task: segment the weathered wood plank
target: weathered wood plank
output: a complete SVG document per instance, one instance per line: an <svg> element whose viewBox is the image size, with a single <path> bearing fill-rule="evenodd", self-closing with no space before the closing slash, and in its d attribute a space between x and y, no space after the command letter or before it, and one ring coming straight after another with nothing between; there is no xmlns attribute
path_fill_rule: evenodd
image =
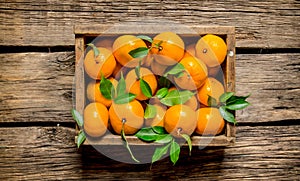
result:
<svg viewBox="0 0 300 181"><path fill-rule="evenodd" d="M66 179L68 180L73 179L78 180L83 179L142 179L146 180L150 179L154 180L159 179L193 179L222 180L226 179L283 180L295 180L299 179L300 163L300 144L299 125L292 126L279 126L237 127L237 140L236 145L231 147L199 150L197 147L193 147L192 157L188 156L187 148L183 148L178 162L174 167L168 158L154 164L150 171L150 164L135 165L123 163L112 160L101 154L91 147L84 147L82 153L78 153L74 140L75 130L70 128L58 127L24 127L0 128L0 180L30 179L37 180L41 178L48 180ZM123 147L109 147L111 152L119 152L125 156L127 152Z"/></svg>
<svg viewBox="0 0 300 181"><path fill-rule="evenodd" d="M300 119L300 58L300 54L266 54L262 55L256 54L244 54L242 55L237 55L236 60L236 90L237 94L244 95L251 94L249 101L252 105L242 111L238 111L238 119L242 122L253 122L272 121L290 119Z"/></svg>
<svg viewBox="0 0 300 181"><path fill-rule="evenodd" d="M72 105L72 88L74 76L74 52L64 52L60 53L37 53L3 54L0 55L1 64L0 69L0 122L37 122L41 121L46 122L63 122L68 120L71 121L70 112Z"/></svg>
<svg viewBox="0 0 300 181"><path fill-rule="evenodd" d="M15 0L13 1L0 3L0 30L3 35L0 40L0 45L37 46L43 46L74 45L73 25L105 24L112 25L116 23L127 21L135 22L137 17L160 18L177 21L187 25L219 25L236 26L237 42L237 47L274 48L300 48L300 43L299 24L300 18L299 14L300 6L298 1L292 0L286 1L270 0L262 2L258 1L253 2L237 1L232 0L228 1L185 1L179 0L175 1L171 0L164 1L144 0L136 0L128 2L119 0L112 1L91 1L87 2L77 1L47 1L31 0L27 2L20 2Z"/></svg>
<svg viewBox="0 0 300 181"><path fill-rule="evenodd" d="M28 53L6 54L0 54L0 88L0 122L73 122L70 113L70 109L72 105L72 87L74 75L74 67L75 57L74 52L61 52L57 53ZM300 109L300 73L299 69L300 63L300 54L238 54L236 58L236 91L238 95L244 95L251 93L249 100L253 105L243 111L237 111L237 117L240 122L264 122L289 119L300 119L299 115Z"/></svg>

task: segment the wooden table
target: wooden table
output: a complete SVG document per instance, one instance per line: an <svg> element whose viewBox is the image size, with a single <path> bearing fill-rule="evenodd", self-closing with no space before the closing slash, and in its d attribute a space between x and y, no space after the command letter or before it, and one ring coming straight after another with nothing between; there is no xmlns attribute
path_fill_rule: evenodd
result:
<svg viewBox="0 0 300 181"><path fill-rule="evenodd" d="M225 179L284 180L300 180L300 162L300 30L300 6L299 1L270 0L253 2L232 0L222 2L214 0L210 1L184 0L173 1L135 0L128 3L118 0L112 2L103 0L86 2L66 0L62 1L31 0L24 2L14 0L0 3L0 117L0 180L16 180L31 179L35 180L78 179L141 179L145 180L168 179L221 180ZM78 152L74 143L75 125L70 113L72 105L72 91L74 76L74 43L73 24L112 24L125 21L134 21L137 16L158 17L177 21L187 25L221 25L236 26L236 93L242 95L251 93L249 100L252 104L249 108L236 114L239 124L237 128L237 140L234 146L222 148L193 149L192 158L186 151L181 154L179 162L173 167L168 158L154 164L150 171L150 164L130 165L112 160L100 154L91 147L84 148L82 153Z"/></svg>

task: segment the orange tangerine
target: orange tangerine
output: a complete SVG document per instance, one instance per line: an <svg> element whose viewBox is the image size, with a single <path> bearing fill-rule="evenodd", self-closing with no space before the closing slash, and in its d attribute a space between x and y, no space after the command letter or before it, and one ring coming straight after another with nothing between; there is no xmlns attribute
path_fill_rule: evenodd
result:
<svg viewBox="0 0 300 181"><path fill-rule="evenodd" d="M138 65L139 58L134 58L128 53L131 51L137 48L143 47L147 47L144 41L141 39L135 36L131 35L123 35L121 36L120 36L114 41L113 46L113 54L118 62L123 66L132 67L134 67Z"/></svg>
<svg viewBox="0 0 300 181"><path fill-rule="evenodd" d="M101 74L103 74L106 78L110 76L113 72L115 68L116 64L116 62L114 56L113 56L111 51L105 48L99 47L98 48L99 54L96 58L93 49L90 50L86 55L84 61L84 67L86 72L90 77L94 79L99 80L101 79Z"/></svg>
<svg viewBox="0 0 300 181"><path fill-rule="evenodd" d="M86 92L88 100L92 102L99 102L103 104L107 107L108 107L112 104L112 100L110 100L104 97L101 92L100 89L100 81L93 81L93 80L89 82L87 86L87 90ZM116 88L117 82L113 77L109 78L109 79L112 83L115 88Z"/></svg>
<svg viewBox="0 0 300 181"><path fill-rule="evenodd" d="M181 38L180 36L173 32L162 32L154 37L153 40L152 47L150 51L153 55L154 59L159 63L165 65L173 65L179 62L182 58L184 54L184 48L185 50L184 42Z"/></svg>
<svg viewBox="0 0 300 181"><path fill-rule="evenodd" d="M185 71L181 77L174 77L175 84L178 86L182 89L195 90L202 86L207 77L208 73L206 65L200 60L195 57L188 57L184 58L179 62L184 66L185 70Z"/></svg>
<svg viewBox="0 0 300 181"><path fill-rule="evenodd" d="M198 89L198 98L201 104L208 106L208 100L209 96L210 96L216 99L217 103L218 103L219 98L224 92L224 87L221 82L220 82L214 78L210 77L208 78L207 78L204 84L201 88Z"/></svg>
<svg viewBox="0 0 300 181"><path fill-rule="evenodd" d="M197 126L195 132L202 135L216 135L221 133L224 128L225 122L218 109L216 108L208 107L206 108L201 108L197 110L198 119Z"/></svg>
<svg viewBox="0 0 300 181"><path fill-rule="evenodd" d="M166 131L176 137L180 137L180 134L186 134L191 135L194 131L196 127L197 123L197 116L195 111L193 110L188 106L179 104L180 105L175 105L169 108L166 112L164 122L164 126Z"/></svg>
<svg viewBox="0 0 300 181"><path fill-rule="evenodd" d="M110 122L113 129L117 134L121 134L122 126L124 120L124 133L128 135L133 134L134 134L143 126L144 122L144 111L143 107L139 101L135 100L132 101L128 103L120 104L113 103L109 109L109 112Z"/></svg>
<svg viewBox="0 0 300 181"><path fill-rule="evenodd" d="M140 81L137 76L136 73L135 69L134 69L130 71L129 71L125 79L126 85L126 89L127 91L136 95L136 99L141 100L145 100L150 99L144 95L140 87ZM157 88L157 81L155 76L149 69L142 67L140 69L140 78L141 78L146 82L147 82L151 89L152 93L153 94L154 94Z"/></svg>
<svg viewBox="0 0 300 181"><path fill-rule="evenodd" d="M84 118L84 130L89 136L94 137L98 137L102 136L106 132L108 123L108 111L106 107L103 104L99 103L90 103L85 107L83 116Z"/></svg>
<svg viewBox="0 0 300 181"><path fill-rule="evenodd" d="M166 107L164 106L158 105L160 104L156 104L152 106L155 106L156 110L156 114L154 118L151 118L145 119L145 125L148 126L162 126L163 128L164 122L164 118L166 111Z"/></svg>
<svg viewBox="0 0 300 181"><path fill-rule="evenodd" d="M196 45L196 56L200 59L209 67L214 67L222 64L227 54L227 46L223 39L218 36L210 34L207 34L199 39Z"/></svg>

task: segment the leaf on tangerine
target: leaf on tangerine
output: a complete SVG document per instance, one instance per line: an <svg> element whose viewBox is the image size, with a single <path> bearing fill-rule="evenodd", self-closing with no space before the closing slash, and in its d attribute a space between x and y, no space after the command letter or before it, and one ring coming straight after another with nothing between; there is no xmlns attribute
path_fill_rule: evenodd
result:
<svg viewBox="0 0 300 181"><path fill-rule="evenodd" d="M101 94L107 99L111 100L112 99L112 95L114 95L114 90L115 92L112 82L108 79L107 79L102 75L101 81L100 82L100 86L99 86Z"/></svg>
<svg viewBox="0 0 300 181"><path fill-rule="evenodd" d="M147 41L151 43L153 42L152 38L146 35L137 35L139 36L135 36L143 40Z"/></svg>
<svg viewBox="0 0 300 181"><path fill-rule="evenodd" d="M99 56L100 52L98 48L92 43L88 43L90 44L86 44L91 47L92 47L94 53L94 57L95 59Z"/></svg>
<svg viewBox="0 0 300 181"><path fill-rule="evenodd" d="M133 50L130 51L129 54L130 55L134 58L142 58L148 55L149 49L146 47L140 47L138 48L137 48Z"/></svg>
<svg viewBox="0 0 300 181"><path fill-rule="evenodd" d="M121 71L121 76L119 82L118 82L117 86L116 90L117 88L117 96L120 96L126 93L126 83L122 72Z"/></svg>
<svg viewBox="0 0 300 181"><path fill-rule="evenodd" d="M152 96L152 91L148 83L142 79L140 79L140 87L142 92L146 97L151 98Z"/></svg>
<svg viewBox="0 0 300 181"><path fill-rule="evenodd" d="M157 109L154 105L148 104L147 105L145 111L144 117L145 119L154 118L155 117L157 113Z"/></svg>
<svg viewBox="0 0 300 181"><path fill-rule="evenodd" d="M135 99L136 95L131 93L125 93L121 95L116 97L114 100L114 103L119 104L123 104L128 103Z"/></svg>

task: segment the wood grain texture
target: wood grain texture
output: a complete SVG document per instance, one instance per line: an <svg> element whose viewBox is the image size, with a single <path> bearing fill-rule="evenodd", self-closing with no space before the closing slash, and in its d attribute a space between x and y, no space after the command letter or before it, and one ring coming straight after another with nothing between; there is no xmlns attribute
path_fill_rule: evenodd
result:
<svg viewBox="0 0 300 181"><path fill-rule="evenodd" d="M38 180L42 178L46 180L58 180L63 179L67 180L94 179L108 180L117 179L140 179L144 180L171 179L222 180L226 179L283 180L296 180L299 178L300 164L300 152L299 148L300 144L299 125L292 126L276 126L238 127L237 132L237 141L235 146L223 148L207 148L201 151L196 147L193 148L192 156L189 156L186 146L183 148L178 162L174 167L167 157L153 165L150 171L150 164L136 165L118 162L106 157L98 152L92 147L84 147L81 153L77 151L74 141L75 130L70 128L58 127L16 127L0 128L0 179L5 180L9 179L14 180ZM119 152L120 156L128 156L126 150L122 147L107 147L112 152Z"/></svg>
<svg viewBox="0 0 300 181"><path fill-rule="evenodd" d="M232 0L228 1L200 1L194 0L190 1L174 0L159 1L149 0L144 0L124 1L120 0L108 1L103 0L83 2L78 0L74 1L69 0L65 1L32 0L25 2L21 2L14 0L9 2L5 1L0 3L0 30L3 35L0 40L0 45L35 46L45 46L74 45L73 25L78 24L82 25L97 24L106 24L110 25L121 22L135 22L137 17L156 18L161 18L176 21L188 25L223 25L236 26L237 42L237 47L274 48L300 48L300 43L299 24L300 18L299 13L300 8L299 1L295 0L281 1L283 0L253 1L249 2Z"/></svg>
<svg viewBox="0 0 300 181"><path fill-rule="evenodd" d="M74 75L75 59L74 52L61 52L57 53L30 53L0 54L1 65L0 70L0 122L73 122L70 114L70 110L72 106L72 88ZM237 119L241 122L265 122L290 119L300 119L300 78L300 66L300 54L238 54L236 58L236 89L237 95L244 95L251 94L249 101L252 105L242 111L237 111Z"/></svg>
<svg viewBox="0 0 300 181"><path fill-rule="evenodd" d="M236 58L236 93L242 95L251 94L249 101L252 104L244 110L238 112L237 116L239 121L244 122L259 122L266 121L264 122L289 119L300 119L300 58L300 54L265 54L261 55L257 54L246 54L240 55L238 54Z"/></svg>
<svg viewBox="0 0 300 181"><path fill-rule="evenodd" d="M74 52L63 52L61 53L27 53L5 54L0 54L0 88L0 122L56 122L71 121L70 110L72 107L72 88L74 76Z"/></svg>

